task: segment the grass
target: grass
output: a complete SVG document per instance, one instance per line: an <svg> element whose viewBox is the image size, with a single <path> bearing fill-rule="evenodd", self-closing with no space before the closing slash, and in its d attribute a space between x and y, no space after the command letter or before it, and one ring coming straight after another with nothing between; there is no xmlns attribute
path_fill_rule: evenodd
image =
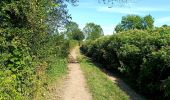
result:
<svg viewBox="0 0 170 100"><path fill-rule="evenodd" d="M95 66L96 65L92 63L87 57L81 56L80 55L79 59L82 71L83 71L87 81L88 88L89 88L93 98L93 100L129 100L129 97L114 83L109 79L108 78L99 68Z"/></svg>
<svg viewBox="0 0 170 100"><path fill-rule="evenodd" d="M50 58L52 59L50 64L46 72L46 74L48 77L48 82L49 80L51 84L53 82L57 80L58 80L63 77L63 76L67 74L67 60L63 58L57 58L59 59L55 58Z"/></svg>
<svg viewBox="0 0 170 100"><path fill-rule="evenodd" d="M67 58L57 58L53 56L49 56L51 57L46 58L46 60L48 63L49 64L44 74L41 76L39 91L36 98L34 99L37 100L47 100L47 98L49 99L52 93L51 92L52 90L57 88L57 86L60 86L60 82L64 79L66 75L68 70L67 65Z"/></svg>

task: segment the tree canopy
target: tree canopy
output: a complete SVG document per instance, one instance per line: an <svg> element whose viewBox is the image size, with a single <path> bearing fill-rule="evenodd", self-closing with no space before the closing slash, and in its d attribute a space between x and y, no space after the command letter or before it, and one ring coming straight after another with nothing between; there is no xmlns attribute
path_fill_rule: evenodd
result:
<svg viewBox="0 0 170 100"><path fill-rule="evenodd" d="M76 22L72 22L72 21L68 23L65 25L66 32L65 30L65 32L66 38L80 41L84 39L84 34L83 33L79 28L78 24Z"/></svg>
<svg viewBox="0 0 170 100"><path fill-rule="evenodd" d="M121 22L122 23L120 23L115 27L115 31L117 32L129 30L134 29L152 29L154 26L154 20L152 16L150 15L146 15L148 16L143 17L136 15L126 15L128 16L123 16Z"/></svg>
<svg viewBox="0 0 170 100"><path fill-rule="evenodd" d="M84 35L85 33L85 38L88 40L93 40L97 38L99 38L99 37L104 35L103 30L100 25L97 25L93 23L87 23L85 27L83 29Z"/></svg>

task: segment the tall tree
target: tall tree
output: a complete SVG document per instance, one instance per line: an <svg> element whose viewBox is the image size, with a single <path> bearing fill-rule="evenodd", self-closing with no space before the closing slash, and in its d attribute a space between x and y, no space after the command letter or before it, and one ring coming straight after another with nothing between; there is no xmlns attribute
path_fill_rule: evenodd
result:
<svg viewBox="0 0 170 100"><path fill-rule="evenodd" d="M126 31L127 28L128 29L141 29L142 27L142 18L140 16L136 15L126 15L128 16L123 16L122 19L121 24L122 22L122 24Z"/></svg>
<svg viewBox="0 0 170 100"><path fill-rule="evenodd" d="M93 40L100 37L104 35L103 30L100 25L97 25L93 23L87 23L85 27L83 29L84 35L85 33L85 37L88 41L88 39Z"/></svg>
<svg viewBox="0 0 170 100"><path fill-rule="evenodd" d="M65 32L66 38L80 41L84 39L84 34L83 33L79 28L78 24L76 22L72 22L72 21L68 23L65 25L66 32L65 30Z"/></svg>
<svg viewBox="0 0 170 100"><path fill-rule="evenodd" d="M84 34L80 29L76 29L72 35L72 39L74 40L81 41L84 39Z"/></svg>
<svg viewBox="0 0 170 100"><path fill-rule="evenodd" d="M144 28L145 29L147 28L152 29L154 26L154 19L151 15L147 15L143 18Z"/></svg>
<svg viewBox="0 0 170 100"><path fill-rule="evenodd" d="M148 16L143 17L136 15L126 15L128 16L123 16L121 22L122 23L120 23L115 27L115 31L118 32L123 31L130 30L133 29L131 30L136 29L152 29L154 26L154 20L152 16L150 15L146 15Z"/></svg>

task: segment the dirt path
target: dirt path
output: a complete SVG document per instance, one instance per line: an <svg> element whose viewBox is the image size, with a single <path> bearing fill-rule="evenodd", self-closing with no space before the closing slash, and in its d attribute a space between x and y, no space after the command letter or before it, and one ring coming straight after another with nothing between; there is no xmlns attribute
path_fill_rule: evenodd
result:
<svg viewBox="0 0 170 100"><path fill-rule="evenodd" d="M70 55L70 63L68 64L69 72L66 79L63 81L62 81L60 86L54 86L57 88L53 90L53 92L50 97L52 97L53 98L48 98L48 100L92 100L92 96L91 95L86 87L86 81L84 76L80 68L80 66L78 62L76 61L76 57L78 53L77 51L78 47L74 48L76 49L73 49ZM126 92L126 93L130 98L130 100L146 100L138 94L125 83L125 82L115 75L111 74L112 73L105 71L107 70L100 69L105 73L106 73L109 79L113 81L113 83L118 84L118 85L122 90Z"/></svg>
<svg viewBox="0 0 170 100"><path fill-rule="evenodd" d="M89 93L87 87L86 89L86 84L85 77L84 77L79 65L76 60L77 52L76 54L76 49L78 49L78 47L76 47L76 48L72 50L71 54L71 58L72 57L70 62L72 62L68 65L69 71L69 73L64 85L63 90L63 92L61 96L61 100L92 100L91 94Z"/></svg>

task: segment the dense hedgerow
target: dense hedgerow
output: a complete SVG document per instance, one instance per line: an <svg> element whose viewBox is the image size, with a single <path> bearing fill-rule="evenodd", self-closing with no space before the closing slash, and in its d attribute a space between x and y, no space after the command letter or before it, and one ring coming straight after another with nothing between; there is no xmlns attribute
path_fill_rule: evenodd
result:
<svg viewBox="0 0 170 100"><path fill-rule="evenodd" d="M23 37L13 36L16 35L11 33L17 33L17 30L13 31L9 30L1 30L0 41L0 100L12 99L17 100L31 99L35 98L40 91L43 86L43 84L47 84L47 79L43 79L48 77L45 74L46 70L49 70L51 64L53 63L49 57L53 57L53 59L56 59L54 63L60 63L60 60L64 59L67 57L69 50L69 45L67 41L65 41L63 36L53 35L54 36L49 36L45 39L45 43L42 43L43 46L41 48L37 49L38 52L36 56L32 54L32 52L30 48ZM20 34L24 31L19 30ZM62 65L57 65L60 66Z"/></svg>
<svg viewBox="0 0 170 100"><path fill-rule="evenodd" d="M65 0L56 0L58 1L50 0L0 0L0 100L24 100L26 99L31 100L36 98L40 95L41 90L47 82L45 82L49 80L46 79L48 76L46 72L48 70L53 66L52 68L60 66L66 67L66 58L68 54L69 50L69 45L68 41L64 39L64 35L58 34L54 34L56 26L62 25L66 22L68 17L65 3L64 4ZM50 59L51 56L55 60ZM59 67L61 70L63 69ZM71 1L73 0L68 0ZM65 69L67 68L62 68Z"/></svg>
<svg viewBox="0 0 170 100"><path fill-rule="evenodd" d="M107 67L115 69L121 72L122 73L132 81L139 91L140 92L144 94L152 96L153 99L159 99L159 97L163 97L166 99L170 98L170 77L169 79L170 73L170 28L166 27L167 28L158 28L154 30L132 30L118 33L111 36L103 37L98 39L94 41L88 41L84 43L81 47L81 51L86 55L90 57L94 60L103 64L107 65Z"/></svg>

